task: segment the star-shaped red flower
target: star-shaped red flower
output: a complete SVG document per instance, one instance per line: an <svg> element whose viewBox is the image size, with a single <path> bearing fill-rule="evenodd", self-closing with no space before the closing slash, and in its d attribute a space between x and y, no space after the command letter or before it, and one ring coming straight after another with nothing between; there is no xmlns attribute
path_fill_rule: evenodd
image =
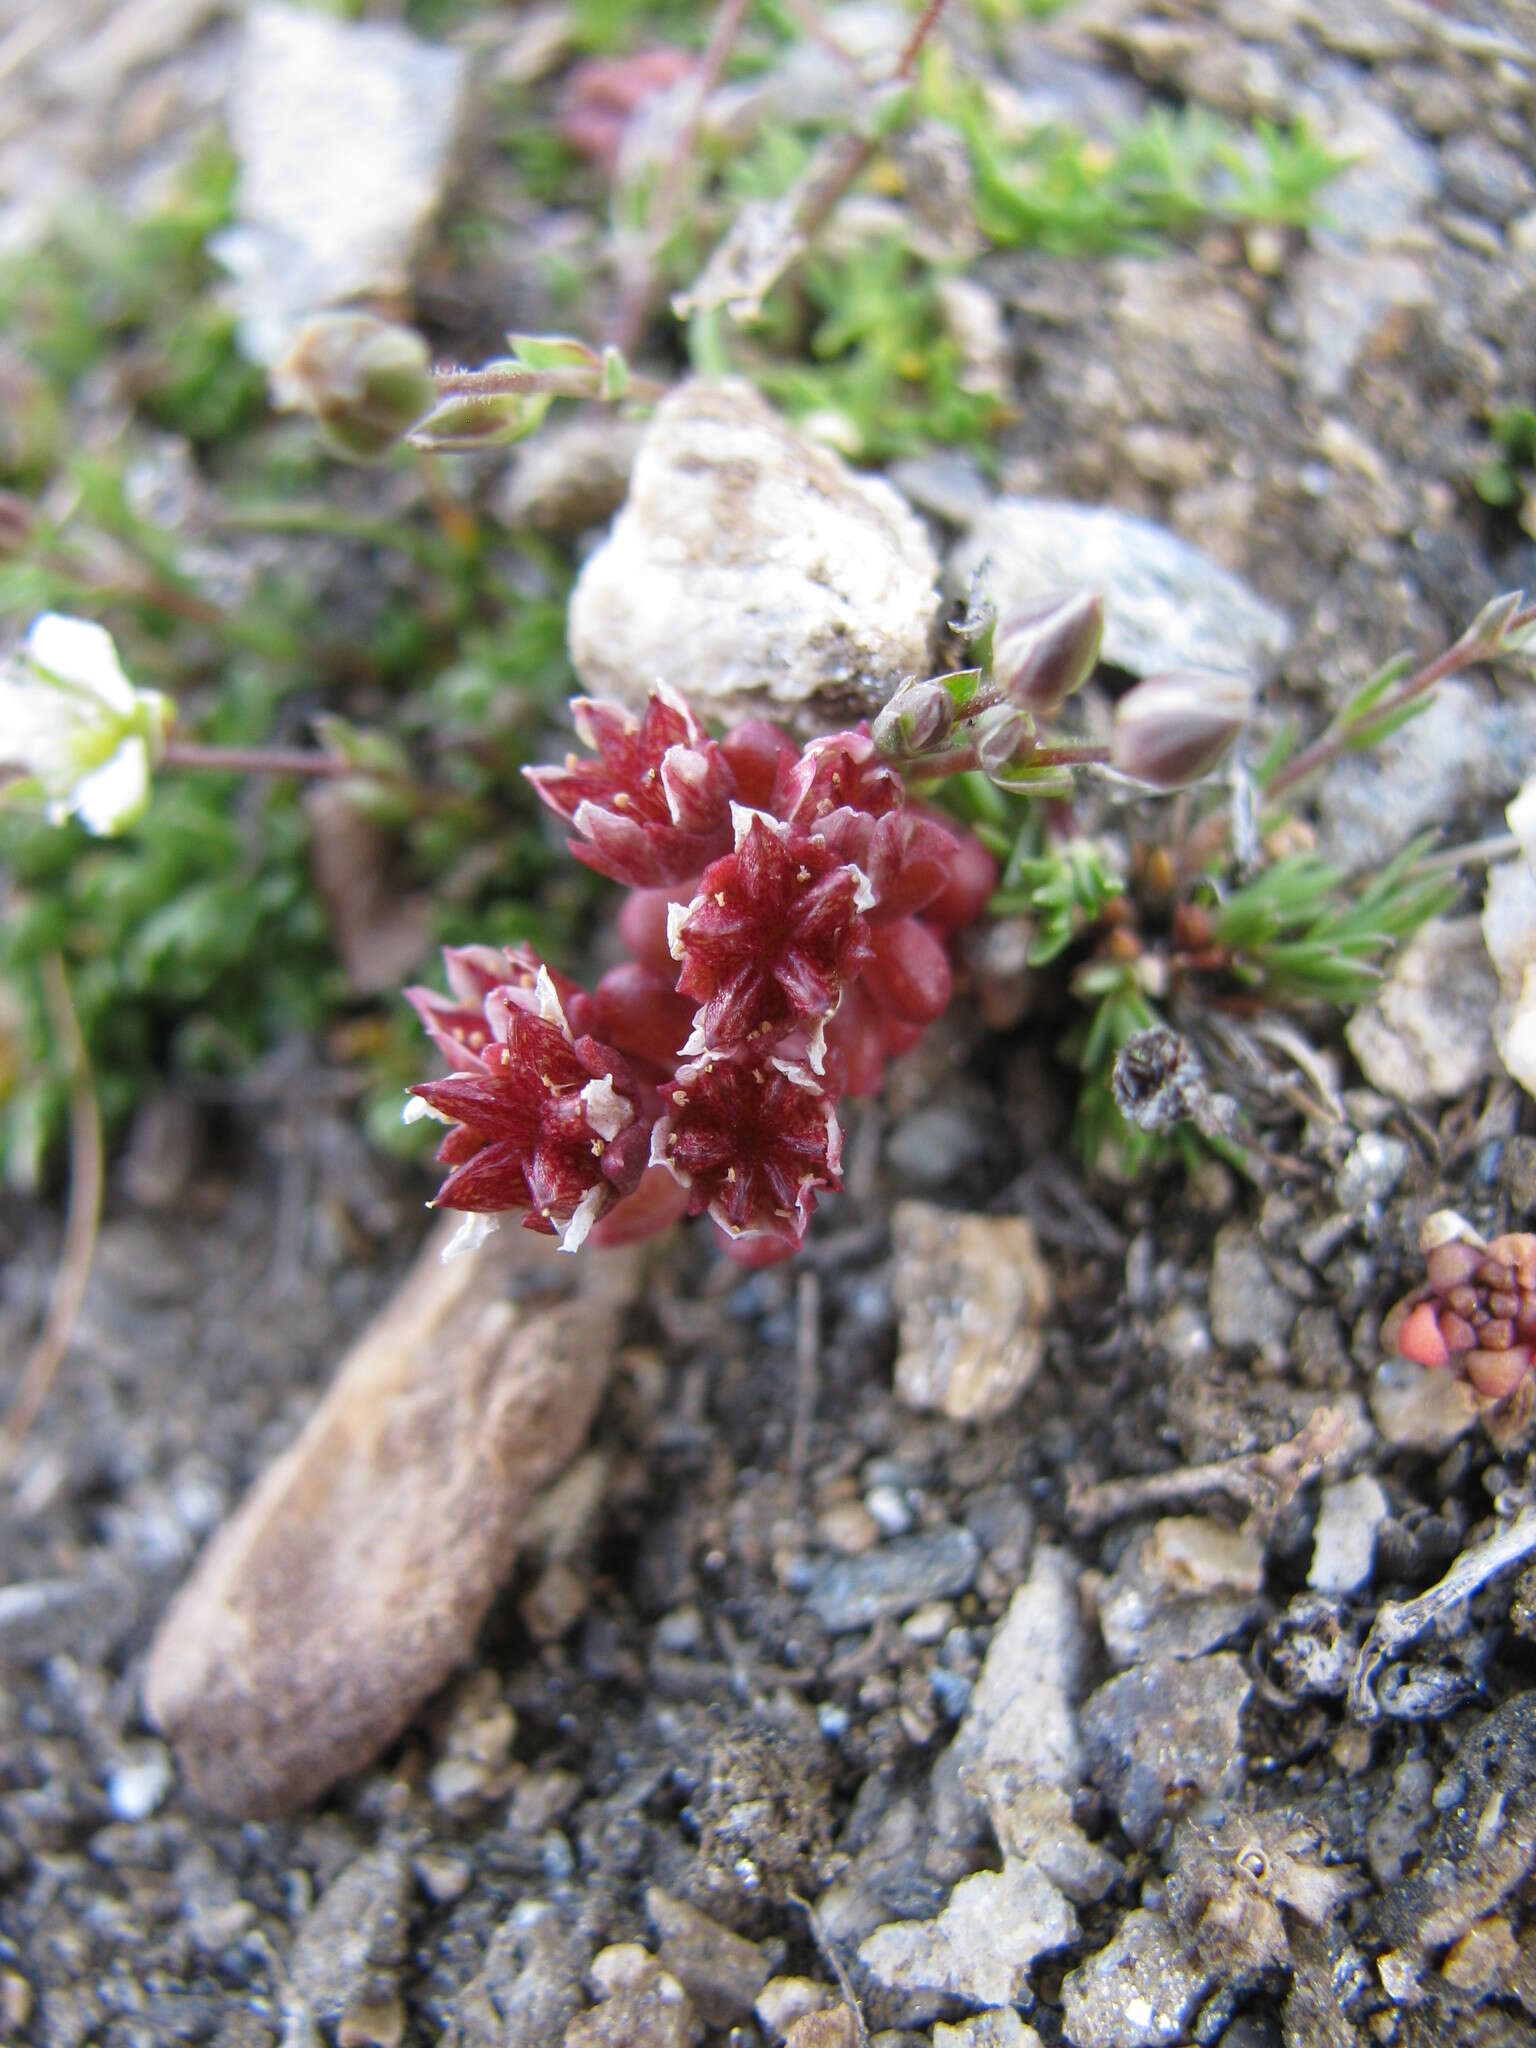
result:
<svg viewBox="0 0 1536 2048"><path fill-rule="evenodd" d="M679 699L657 691L639 719L619 703L579 699L571 706L577 733L598 758L583 760L572 753L561 767L530 768L524 771L546 805L575 826L577 837L568 842L575 856L611 879L630 886L651 887L688 879L728 843L733 778L725 756Z"/></svg>
<svg viewBox="0 0 1536 2048"><path fill-rule="evenodd" d="M801 1026L818 1024L835 1010L843 985L855 977L871 952L864 911L870 899L866 878L856 866L840 861L823 841L737 808L737 850L711 864L700 878L699 895L676 912L670 934L673 957L679 961L678 992L702 1004L696 1027L698 1048L718 1051L755 1041L772 1041Z"/></svg>
<svg viewBox="0 0 1536 2048"><path fill-rule="evenodd" d="M684 1067L662 1091L668 1106L652 1132L652 1161L667 1166L689 1192L689 1214L708 1213L732 1236L763 1232L798 1244L813 1212L817 1190L840 1188L841 1134L831 1093L806 1068L741 1053Z"/></svg>
<svg viewBox="0 0 1536 2048"><path fill-rule="evenodd" d="M649 1118L643 1114L643 1091L620 1055L588 1035L574 1037L547 969L532 990L502 984L487 992L483 1012L486 1039L473 1064L443 1080L415 1086L410 1093L427 1111L453 1124L436 1157L449 1170L434 1205L484 1216L522 1210L525 1227L560 1236L565 1249L575 1250L604 1209L634 1189L649 1160Z"/></svg>

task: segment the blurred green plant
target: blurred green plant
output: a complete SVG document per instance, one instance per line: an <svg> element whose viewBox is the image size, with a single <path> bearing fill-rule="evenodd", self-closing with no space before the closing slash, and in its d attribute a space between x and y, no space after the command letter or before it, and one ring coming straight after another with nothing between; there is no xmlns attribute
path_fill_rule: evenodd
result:
<svg viewBox="0 0 1536 2048"><path fill-rule="evenodd" d="M1512 404L1494 413L1489 422L1492 446L1473 474L1473 483L1479 497L1495 509L1514 511L1525 531L1536 538L1536 409L1524 404Z"/></svg>

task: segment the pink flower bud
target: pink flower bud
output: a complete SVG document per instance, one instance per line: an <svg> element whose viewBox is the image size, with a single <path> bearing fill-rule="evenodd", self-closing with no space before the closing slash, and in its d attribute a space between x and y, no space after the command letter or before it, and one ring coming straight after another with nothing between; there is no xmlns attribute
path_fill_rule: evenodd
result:
<svg viewBox="0 0 1536 2048"><path fill-rule="evenodd" d="M993 631L992 666L996 684L1016 707L1039 714L1051 713L1085 682L1098 662L1104 629L1104 601L1098 590L1084 589L1043 594L1000 614Z"/></svg>
<svg viewBox="0 0 1536 2048"><path fill-rule="evenodd" d="M891 697L876 717L871 735L880 752L897 758L918 756L941 745L954 728L956 705L941 680L915 679L904 683Z"/></svg>
<svg viewBox="0 0 1536 2048"><path fill-rule="evenodd" d="M928 926L913 917L874 926L872 933L873 957L864 971L863 982L877 1003L904 1021L925 1026L944 1012L952 993L952 974L944 944Z"/></svg>
<svg viewBox="0 0 1536 2048"><path fill-rule="evenodd" d="M1137 684L1117 703L1110 746L1110 764L1121 774L1156 789L1176 789L1201 778L1219 763L1243 728L1250 710L1250 691L1244 678L1222 672L1191 670L1154 677Z"/></svg>

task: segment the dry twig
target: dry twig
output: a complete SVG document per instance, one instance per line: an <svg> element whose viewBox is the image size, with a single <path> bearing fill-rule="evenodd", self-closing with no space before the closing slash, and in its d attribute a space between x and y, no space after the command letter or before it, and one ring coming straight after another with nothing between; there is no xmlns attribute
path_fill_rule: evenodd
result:
<svg viewBox="0 0 1536 2048"><path fill-rule="evenodd" d="M1348 1700L1351 1717L1364 1722L1375 1721L1382 1714L1375 1690L1384 1667L1394 1656L1491 1580L1536 1553L1536 1505L1527 1505L1511 1520L1482 1543L1462 1552L1442 1579L1424 1593L1406 1602L1384 1602L1360 1651L1350 1683Z"/></svg>
<svg viewBox="0 0 1536 2048"><path fill-rule="evenodd" d="M1345 1443L1350 1427L1346 1413L1338 1408L1324 1407L1314 1413L1297 1435L1268 1450L1222 1461L1086 1485L1074 1480L1069 1486L1067 1511L1074 1528L1081 1533L1145 1510L1183 1504L1219 1493L1247 1508L1260 1527L1272 1527L1297 1493Z"/></svg>

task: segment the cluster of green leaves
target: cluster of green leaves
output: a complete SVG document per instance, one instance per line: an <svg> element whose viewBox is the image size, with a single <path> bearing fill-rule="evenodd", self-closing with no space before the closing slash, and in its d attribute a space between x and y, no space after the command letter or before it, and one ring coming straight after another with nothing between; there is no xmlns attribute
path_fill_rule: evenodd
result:
<svg viewBox="0 0 1536 2048"><path fill-rule="evenodd" d="M1083 257L1153 249L1170 237L1188 237L1214 222L1307 227L1319 216L1319 194L1349 161L1327 149L1301 121L1286 130L1262 121L1245 133L1197 106L1176 111L1158 107L1108 145L1060 124L1005 141L983 88L956 76L941 48L928 52L920 84L884 122L923 118L954 129L970 164L974 225L991 244ZM961 345L945 328L938 287L951 264L923 259L902 233L837 251L816 253L770 296L748 343L728 348L728 357L799 420L809 419L859 460L890 459L926 444L966 446L989 458L1004 409L995 393L973 387ZM723 181L731 203L783 196L803 172L816 131L781 121L770 123ZM673 274L681 284L697 267L696 229L671 251ZM901 188L895 159L880 158L874 176Z"/></svg>
<svg viewBox="0 0 1536 2048"><path fill-rule="evenodd" d="M24 549L0 561L0 615L14 632L45 608L103 620L117 636L129 673L177 700L180 736L231 747L303 743L329 712L361 729L363 746L407 757L431 793L407 804L396 786L361 777L354 793L385 827L400 890L430 902L432 931L419 970L431 975L436 941L536 937L555 957L570 951L597 889L557 856L517 773L574 683L563 644L570 565L470 514L439 524L424 506L381 517L376 488L324 461L306 424L273 424L261 374L243 362L216 294L205 238L229 216L230 164L222 150L200 157L160 211L141 221L93 209L69 216L43 245L0 266L0 313L8 338L0 385L26 393L23 415L0 414L0 478L28 501L32 526ZM297 1034L323 1039L350 1068L376 1134L399 1143L399 1087L420 1073L420 1034L402 1003L349 988L310 871L308 810L293 783L164 774L145 819L121 840L99 841L8 809L0 817L0 1178L34 1181L59 1127L68 1085L51 1041L39 962L55 954L64 961L109 1127L168 1075L230 1075ZM134 484L160 460L153 429L184 435L198 455L197 506L184 532L161 527ZM109 365L120 432L72 446L67 423L85 380ZM268 563L233 594L200 574L203 541ZM241 534L286 534L295 545L275 553ZM331 576L348 578L353 594L338 608Z"/></svg>
<svg viewBox="0 0 1536 2048"><path fill-rule="evenodd" d="M1516 512L1526 531L1536 536L1536 408L1523 404L1512 404L1497 411L1489 422L1492 446L1474 473L1473 485L1482 501L1498 509Z"/></svg>
<svg viewBox="0 0 1536 2048"><path fill-rule="evenodd" d="M0 327L43 385L38 394L56 430L47 442L12 460L7 480L27 483L58 453L57 433L64 417L56 401L110 353L120 364L122 380L144 417L201 445L223 440L251 423L264 404L264 379L237 351L232 318L208 291L215 270L206 253L206 237L228 220L234 180L234 160L221 142L210 139L187 164L162 208L144 219L128 219L101 202L76 204L62 217L46 243L0 265Z"/></svg>
<svg viewBox="0 0 1536 2048"><path fill-rule="evenodd" d="M1037 248L1060 255L1099 255L1151 248L1167 237L1187 237L1214 223L1306 228L1319 218L1319 195L1350 161L1326 148L1303 121L1284 129L1262 120L1245 134L1202 107L1152 108L1143 121L1122 131L1112 142L1101 142L1063 125L1047 125L1018 140L1002 139L981 87L956 81L941 62L931 64L924 89L965 139L974 179L977 223L997 246Z"/></svg>
<svg viewBox="0 0 1536 2048"><path fill-rule="evenodd" d="M1434 840L1428 833L1410 842L1393 860L1361 884L1354 884L1336 867L1307 850L1286 855L1213 903L1210 915L1212 942L1231 957L1225 971L1236 982L1258 990L1276 1002L1299 1005L1321 1002L1348 1008L1369 1000L1381 978L1383 961L1402 940L1455 903L1461 891L1453 874L1423 865Z"/></svg>
<svg viewBox="0 0 1536 2048"><path fill-rule="evenodd" d="M1030 966L1044 966L1061 956L1078 938L1101 925L1109 906L1124 894L1124 881L1099 843L1086 837L1059 838L1046 843L1037 818L1031 818L1007 851L1004 868L990 908L996 915L1029 917L1035 927L1026 958Z"/></svg>
<svg viewBox="0 0 1536 2048"><path fill-rule="evenodd" d="M756 351L743 360L757 384L799 422L809 422L856 460L874 462L908 455L931 443L989 449L1005 412L996 394L967 384L968 367L961 346L945 328L939 301L940 273L915 258L903 240L890 236L862 244L839 256L812 255L793 284L778 291L765 309L767 333L786 337L800 327L804 344L786 346L783 354Z"/></svg>

